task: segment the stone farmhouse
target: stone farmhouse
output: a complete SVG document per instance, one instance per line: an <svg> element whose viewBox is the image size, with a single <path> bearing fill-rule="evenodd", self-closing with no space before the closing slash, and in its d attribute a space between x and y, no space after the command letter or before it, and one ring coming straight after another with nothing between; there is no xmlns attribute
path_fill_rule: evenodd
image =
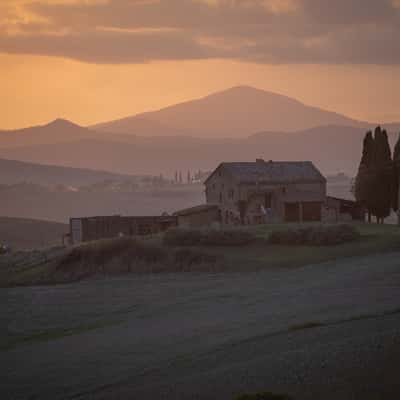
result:
<svg viewBox="0 0 400 400"><path fill-rule="evenodd" d="M266 161L258 159L254 162L223 162L218 166L205 182L206 190L206 204L211 205L218 205L220 212L220 222L224 225L255 224L265 223L322 221L323 210L326 199L326 180L317 168L309 161L290 162L276 161Z"/></svg>
<svg viewBox="0 0 400 400"><path fill-rule="evenodd" d="M64 241L73 244L96 240L121 236L141 236L157 234L177 225L184 228L210 226L248 225L270 223L319 221L334 222L353 220L364 220L365 210L361 205L353 201L326 196L327 186L326 179L311 161L286 162L282 161L266 161L259 159L253 162L222 162L205 181L206 203L175 212L173 215L150 216L101 216L70 219L70 231L66 236Z"/></svg>

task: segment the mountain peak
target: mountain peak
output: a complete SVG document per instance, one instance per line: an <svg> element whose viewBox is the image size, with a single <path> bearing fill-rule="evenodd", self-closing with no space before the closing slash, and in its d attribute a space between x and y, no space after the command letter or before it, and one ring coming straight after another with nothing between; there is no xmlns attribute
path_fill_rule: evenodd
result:
<svg viewBox="0 0 400 400"><path fill-rule="evenodd" d="M45 125L45 126L54 128L57 127L78 127L80 126L66 119L60 118L56 118L56 119Z"/></svg>
<svg viewBox="0 0 400 400"><path fill-rule="evenodd" d="M96 127L100 130L112 132L117 129L119 133L134 133L140 136L151 136L152 128L148 126L151 122L165 128L165 134L161 128L161 135L166 136L172 131L183 132L186 136L215 137L245 137L254 133L267 130L272 131L292 132L328 124L352 126L360 126L360 122L339 114L307 105L293 98L280 94L245 85L239 85L217 92L212 93L204 97L169 106L159 110L145 113L102 124ZM142 123L142 129L137 129L140 118L147 121L148 129Z"/></svg>

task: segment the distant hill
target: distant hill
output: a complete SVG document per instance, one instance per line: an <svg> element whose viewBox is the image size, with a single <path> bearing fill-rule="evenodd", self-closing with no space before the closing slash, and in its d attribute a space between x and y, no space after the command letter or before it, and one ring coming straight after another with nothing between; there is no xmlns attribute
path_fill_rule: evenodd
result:
<svg viewBox="0 0 400 400"><path fill-rule="evenodd" d="M362 141L366 129L331 125L331 126L318 127L291 133L279 132L261 132L242 139L225 139L165 137L142 138L138 137L127 137L126 142L120 141L87 139L73 143L63 143L4 149L0 149L0 157L31 162L99 169L125 174L161 174L172 176L177 169L181 171L212 170L222 161L245 161L261 157L267 160L312 160L324 173L345 172L351 176L355 175L361 155ZM392 145L398 134L389 134Z"/></svg>
<svg viewBox="0 0 400 400"><path fill-rule="evenodd" d="M19 218L0 217L0 243L4 243L10 246L14 249L20 249L35 248L59 245L63 242L61 240L63 234L68 232L68 225L56 222L52 222L39 220Z"/></svg>
<svg viewBox="0 0 400 400"><path fill-rule="evenodd" d="M354 127L361 127L367 124L336 113L305 105L298 101L285 96L246 86L238 86L230 89L212 94L202 98L167 107L157 111L148 112L110 122L94 125L93 129L110 132L129 133L145 136L167 136L181 134L202 137L245 137L254 132L263 131L273 131L286 132L297 131L324 125L342 125Z"/></svg>
<svg viewBox="0 0 400 400"><path fill-rule="evenodd" d="M174 127L169 126L158 122L158 121L138 115L138 116L129 117L109 122L97 124L90 127L90 129L101 132L128 135L135 135L148 137L161 136L183 136L186 132Z"/></svg>
<svg viewBox="0 0 400 400"><path fill-rule="evenodd" d="M96 137L96 132L92 132L88 128L82 127L66 120L61 119L57 119L45 125L13 130L0 130L0 148L14 147L66 142L73 142L85 138Z"/></svg>
<svg viewBox="0 0 400 400"><path fill-rule="evenodd" d="M134 176L117 174L105 171L85 169L48 165L29 163L14 160L4 159L0 159L0 184L12 184L22 182L28 182L45 185L55 185L59 184L73 186L89 185L95 183L107 180L123 180L135 178Z"/></svg>

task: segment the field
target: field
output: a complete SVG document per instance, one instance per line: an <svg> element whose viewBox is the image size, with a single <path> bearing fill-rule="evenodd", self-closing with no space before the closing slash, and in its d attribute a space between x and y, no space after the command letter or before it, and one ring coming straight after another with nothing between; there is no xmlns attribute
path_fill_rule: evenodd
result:
<svg viewBox="0 0 400 400"><path fill-rule="evenodd" d="M128 240L99 241L73 249L73 253L69 256L71 250L57 248L31 252L22 252L7 256L0 257L0 286L65 283L96 277L118 275L132 273L205 272L245 272L284 268L291 268L360 256L379 254L400 250L400 228L394 225L359 224L353 225L361 234L359 238L353 242L332 246L289 246L268 244L267 239L272 231L278 229L291 229L295 225L265 225L247 228L242 228L258 236L258 242L243 246L207 246L178 248L164 245L160 236L149 239L138 249Z"/></svg>
<svg viewBox="0 0 400 400"><path fill-rule="evenodd" d="M67 285L5 288L0 289L0 323L4 328L0 333L0 368L2 372L1 399L163 399L232 400L240 393L267 391L290 394L294 400L323 399L327 400L350 399L369 400L399 398L398 366L400 361L400 285L399 252L342 259L300 268L275 268L257 272L132 275L79 282Z"/></svg>

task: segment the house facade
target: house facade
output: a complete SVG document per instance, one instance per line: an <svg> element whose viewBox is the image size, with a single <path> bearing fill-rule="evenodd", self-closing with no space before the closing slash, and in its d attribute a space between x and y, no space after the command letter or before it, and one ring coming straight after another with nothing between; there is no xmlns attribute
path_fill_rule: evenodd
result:
<svg viewBox="0 0 400 400"><path fill-rule="evenodd" d="M314 221L322 221L323 206L326 200L326 180L317 168L309 161L294 162L268 161L258 159L254 162L227 162L221 163L205 182L206 190L206 203L210 205L218 205L220 212L220 220L223 225L255 224L268 223Z"/></svg>

